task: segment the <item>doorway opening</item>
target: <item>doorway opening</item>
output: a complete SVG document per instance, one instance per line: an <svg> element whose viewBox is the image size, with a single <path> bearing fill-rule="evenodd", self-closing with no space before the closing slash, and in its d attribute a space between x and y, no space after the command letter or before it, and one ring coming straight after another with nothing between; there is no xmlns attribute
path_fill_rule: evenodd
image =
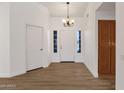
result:
<svg viewBox="0 0 124 93"><path fill-rule="evenodd" d="M106 3L102 3L102 4L98 9L96 13L96 17L98 24L97 26L98 30L98 73L99 77L102 76L113 76L114 78L115 74L115 56L116 40L115 42L116 38L116 30L115 32L116 28L115 12L115 3L113 2L108 2L110 3L104 2Z"/></svg>
<svg viewBox="0 0 124 93"><path fill-rule="evenodd" d="M80 30L62 30L60 31L53 31L53 53L57 55L57 52L59 57L59 62L69 63L80 62L82 57L82 50L83 52L82 47L82 42L81 37L82 39L82 31ZM56 34L54 33L56 32Z"/></svg>

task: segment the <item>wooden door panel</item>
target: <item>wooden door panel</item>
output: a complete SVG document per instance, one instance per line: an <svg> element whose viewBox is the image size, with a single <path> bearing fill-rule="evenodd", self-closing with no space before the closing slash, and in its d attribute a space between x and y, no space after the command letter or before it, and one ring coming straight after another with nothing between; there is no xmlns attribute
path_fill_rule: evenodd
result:
<svg viewBox="0 0 124 93"><path fill-rule="evenodd" d="M110 62L109 64L110 56L109 58L110 53L108 52L109 48L109 40L108 36L109 38L108 34L109 36L108 31L108 23L105 21L101 21L103 20L99 21L98 25L99 23L99 29L98 27L99 31L99 73L102 74L106 74L110 73Z"/></svg>
<svg viewBox="0 0 124 93"><path fill-rule="evenodd" d="M110 37L111 41L111 47L110 45L111 53L111 73L114 74L115 74L115 42L116 44L115 39L115 25L116 25L115 21L111 21L110 25L111 25L110 31L111 31Z"/></svg>
<svg viewBox="0 0 124 93"><path fill-rule="evenodd" d="M101 47L100 47L99 51L103 53L98 55L100 56L99 60L100 62L99 65L99 73L103 74L107 74L110 73L110 63L108 63L109 61L109 53L105 53L108 51L108 47L103 47L105 46Z"/></svg>
<svg viewBox="0 0 124 93"><path fill-rule="evenodd" d="M114 74L115 72L115 21L113 20L99 20L98 23L98 37L99 53L98 51L99 57L98 70L99 74Z"/></svg>

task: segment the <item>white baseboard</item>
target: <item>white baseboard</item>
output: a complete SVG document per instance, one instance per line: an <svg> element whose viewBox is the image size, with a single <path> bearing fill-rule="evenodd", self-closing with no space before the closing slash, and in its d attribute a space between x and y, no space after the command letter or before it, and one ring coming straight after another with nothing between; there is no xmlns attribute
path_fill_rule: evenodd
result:
<svg viewBox="0 0 124 93"><path fill-rule="evenodd" d="M20 71L12 72L10 75L10 77L12 77L24 74L26 73L26 69L25 71Z"/></svg>
<svg viewBox="0 0 124 93"><path fill-rule="evenodd" d="M50 61L49 63L43 66L44 68L48 67L51 63Z"/></svg>
<svg viewBox="0 0 124 93"><path fill-rule="evenodd" d="M60 61L53 61L50 63L60 63Z"/></svg>
<svg viewBox="0 0 124 93"><path fill-rule="evenodd" d="M93 75L94 78L98 78L98 73L96 72L97 73L93 72L93 71L89 66L89 64L88 66L85 62L84 65L88 68L89 72Z"/></svg>
<svg viewBox="0 0 124 93"><path fill-rule="evenodd" d="M13 77L18 75L25 74L27 72L25 71L15 71L17 72L9 73L0 73L0 78L8 78Z"/></svg>
<svg viewBox="0 0 124 93"><path fill-rule="evenodd" d="M7 78L11 77L10 74L11 73L0 73L0 78Z"/></svg>

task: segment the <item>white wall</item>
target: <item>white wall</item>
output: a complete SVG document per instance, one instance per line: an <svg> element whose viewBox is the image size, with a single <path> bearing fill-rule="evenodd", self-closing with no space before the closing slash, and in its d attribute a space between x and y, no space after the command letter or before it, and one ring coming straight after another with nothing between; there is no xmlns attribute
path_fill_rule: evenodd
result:
<svg viewBox="0 0 124 93"><path fill-rule="evenodd" d="M82 53L76 53L75 56L75 61L78 62L84 62L84 35L83 37L84 33L83 35L84 31L84 24L85 20L81 17L77 17L71 18L75 20L75 25L72 27L64 27L62 23L62 19L65 17L51 17L51 21L49 22L51 22L50 26L51 32L51 43L52 41L51 46L51 50L52 62L60 62L60 37L59 39L60 35L60 31L64 30L68 30L75 31L75 32L79 30L83 31L82 32L82 37L81 35L82 39L81 38L82 41L82 48L81 49ZM53 53L53 30L57 30L58 32L58 53Z"/></svg>
<svg viewBox="0 0 124 93"><path fill-rule="evenodd" d="M36 3L11 3L11 5L10 10L11 8L10 17L10 31L11 29L10 36L10 45L11 61L11 73L14 75L21 73L24 73L26 70L26 24L35 25L35 26L39 26L43 27L44 32L44 36L43 53L44 51L43 60L43 65L44 67L48 66L48 51L49 53L48 44L48 38L47 33L49 32L48 28L49 14L48 9L43 6Z"/></svg>
<svg viewBox="0 0 124 93"><path fill-rule="evenodd" d="M98 19L103 20L115 20L115 9L112 11L99 11L101 10L97 11L96 15L97 17L97 21Z"/></svg>
<svg viewBox="0 0 124 93"><path fill-rule="evenodd" d="M124 89L124 40L123 42L124 34L124 30L123 32L124 28L124 12L123 11L124 7L124 3L116 3L116 89Z"/></svg>
<svg viewBox="0 0 124 93"><path fill-rule="evenodd" d="M49 47L48 44L50 42L46 42L48 41L49 25L49 13L47 8L37 3L7 3L1 4L0 2L0 19L3 21L0 21L0 39L2 43L0 43L1 44L0 51L1 58L0 59L0 76L7 77L9 77L25 73L26 71L26 24L34 25L38 26L42 26L44 30L44 43L43 58L43 67L47 67L49 64L50 59L48 58L50 53Z"/></svg>
<svg viewBox="0 0 124 93"><path fill-rule="evenodd" d="M10 48L9 45L10 47L9 43L10 45L9 37L10 39L9 35L10 31L9 33L9 4L7 3L0 3L0 77L8 77L9 76L10 68Z"/></svg>
<svg viewBox="0 0 124 93"><path fill-rule="evenodd" d="M96 28L96 11L98 8L102 3L89 3L87 10L86 10L84 18L85 18L86 22L85 27L85 32L84 30L85 34L85 64L93 75L94 77L98 77L98 41L97 43L98 39L98 34Z"/></svg>

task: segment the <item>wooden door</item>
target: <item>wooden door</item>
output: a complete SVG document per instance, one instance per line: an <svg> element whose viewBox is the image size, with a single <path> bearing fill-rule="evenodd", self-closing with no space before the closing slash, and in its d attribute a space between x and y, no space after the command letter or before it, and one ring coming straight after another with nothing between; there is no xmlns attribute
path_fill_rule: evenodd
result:
<svg viewBox="0 0 124 93"><path fill-rule="evenodd" d="M98 39L99 43L98 41L99 45L98 43L99 47L99 54L98 52L99 56L98 70L99 74L114 74L115 72L115 20L99 20L98 23Z"/></svg>

